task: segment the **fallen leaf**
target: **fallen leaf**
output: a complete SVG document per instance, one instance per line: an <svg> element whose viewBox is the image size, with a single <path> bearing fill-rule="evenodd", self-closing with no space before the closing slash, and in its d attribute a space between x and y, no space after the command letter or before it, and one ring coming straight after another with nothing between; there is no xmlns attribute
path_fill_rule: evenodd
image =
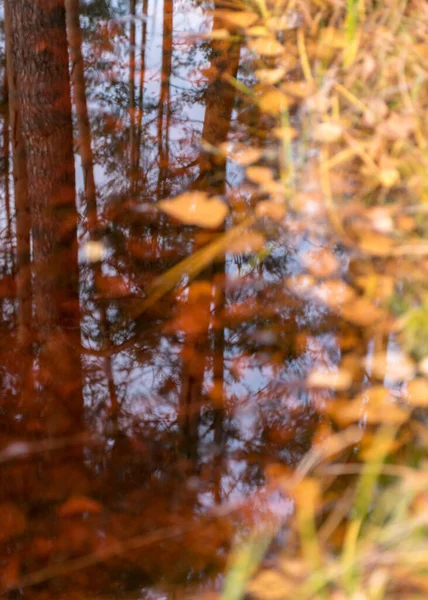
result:
<svg viewBox="0 0 428 600"><path fill-rule="evenodd" d="M299 275L296 275L286 279L285 283L290 290L297 295L305 295L309 294L312 290L315 284L315 279L310 275L303 274Z"/></svg>
<svg viewBox="0 0 428 600"><path fill-rule="evenodd" d="M284 203L278 203L274 201L262 201L257 204L255 211L258 218L268 217L274 221L280 222L283 220L286 213L286 208Z"/></svg>
<svg viewBox="0 0 428 600"><path fill-rule="evenodd" d="M262 95L258 103L260 111L270 114L274 115L278 115L289 107L290 103L289 98L282 92L279 89L275 88Z"/></svg>
<svg viewBox="0 0 428 600"><path fill-rule="evenodd" d="M263 247L266 241L264 236L261 232L255 231L248 231L230 243L227 248L227 252L233 254L246 254L260 251Z"/></svg>
<svg viewBox="0 0 428 600"><path fill-rule="evenodd" d="M347 390L352 385L352 374L347 370L339 368L335 371L328 371L320 369L314 369L309 375L306 381L308 387L317 388L324 388L339 391Z"/></svg>
<svg viewBox="0 0 428 600"><path fill-rule="evenodd" d="M285 93L300 99L306 98L310 96L314 93L314 85L311 83L303 80L301 81L292 81L284 83L281 88Z"/></svg>
<svg viewBox="0 0 428 600"><path fill-rule="evenodd" d="M400 382L408 380L414 376L416 368L414 363L409 356L401 352L395 351L397 352L379 352L365 358L364 363L366 370L375 377L382 380L386 377L390 382Z"/></svg>
<svg viewBox="0 0 428 600"><path fill-rule="evenodd" d="M399 424L404 422L408 419L409 415L407 411L399 407L391 395L390 391L382 386L374 386L363 392L352 401L332 401L326 404L325 411L340 424L344 425L364 419L369 424Z"/></svg>
<svg viewBox="0 0 428 600"><path fill-rule="evenodd" d="M328 280L313 287L312 293L313 297L322 302L330 308L336 309L349 302L355 298L356 294L353 288L341 280Z"/></svg>
<svg viewBox="0 0 428 600"><path fill-rule="evenodd" d="M288 578L284 577L280 572L273 569L262 570L253 580L249 582L246 588L246 592L251 595L251 596L260 600L284 600L294 587L294 584L290 582Z"/></svg>
<svg viewBox="0 0 428 600"><path fill-rule="evenodd" d="M245 29L251 26L256 23L259 18L258 14L248 11L217 10L214 14L222 20L228 23L237 27Z"/></svg>
<svg viewBox="0 0 428 600"><path fill-rule="evenodd" d="M370 232L365 232L363 236L359 240L359 248L364 252L373 256L389 256L391 253L391 251L395 245L395 241L391 238L384 235L374 233Z"/></svg>
<svg viewBox="0 0 428 600"><path fill-rule="evenodd" d="M248 180L254 183L260 184L273 179L273 172L270 168L266 167L258 166L251 166L246 169L246 176Z"/></svg>
<svg viewBox="0 0 428 600"><path fill-rule="evenodd" d="M98 502L86 496L75 495L68 498L58 509L58 514L62 517L66 517L78 515L85 513L98 514L102 512L103 506Z"/></svg>
<svg viewBox="0 0 428 600"><path fill-rule="evenodd" d="M331 122L324 122L316 125L312 133L313 139L318 142L325 143L332 143L338 141L342 137L343 131L343 127L337 123Z"/></svg>
<svg viewBox="0 0 428 600"><path fill-rule="evenodd" d="M401 140L405 139L411 135L415 129L415 119L411 116L396 114L392 114L388 119L384 121L378 126L377 131L379 134L390 140Z"/></svg>
<svg viewBox="0 0 428 600"><path fill-rule="evenodd" d="M244 167L246 167L258 161L262 157L263 153L262 149L249 147L243 144L231 142L225 142L219 145L219 150L222 152L232 160Z"/></svg>
<svg viewBox="0 0 428 600"><path fill-rule="evenodd" d="M414 406L428 407L428 381L423 378L417 378L407 383L407 391L406 398L409 403Z"/></svg>
<svg viewBox="0 0 428 600"><path fill-rule="evenodd" d="M268 84L273 85L280 81L285 75L286 71L284 67L279 67L272 69L259 69L254 72L256 76L262 84Z"/></svg>
<svg viewBox="0 0 428 600"><path fill-rule="evenodd" d="M378 177L381 184L385 187L390 188L398 184L400 180L400 175L397 169L389 167L391 168L385 168L380 170Z"/></svg>
<svg viewBox="0 0 428 600"><path fill-rule="evenodd" d="M281 43L274 38L259 38L257 39L251 40L248 42L248 46L252 51L261 55L261 56L272 57L278 56L284 53L285 49Z"/></svg>
<svg viewBox="0 0 428 600"><path fill-rule="evenodd" d="M160 209L167 214L187 224L208 228L218 228L224 221L228 212L228 208L221 198L215 196L210 198L206 193L200 192L191 192L180 195L173 199L163 200L159 204Z"/></svg>
<svg viewBox="0 0 428 600"><path fill-rule="evenodd" d="M342 317L349 322L358 326L367 327L376 324L383 319L387 317L388 313L382 309L377 307L366 298L357 298L342 308Z"/></svg>
<svg viewBox="0 0 428 600"><path fill-rule="evenodd" d="M302 265L313 275L316 277L324 278L333 275L339 268L339 263L332 250L325 248L320 248L307 251L302 255L301 260Z"/></svg>

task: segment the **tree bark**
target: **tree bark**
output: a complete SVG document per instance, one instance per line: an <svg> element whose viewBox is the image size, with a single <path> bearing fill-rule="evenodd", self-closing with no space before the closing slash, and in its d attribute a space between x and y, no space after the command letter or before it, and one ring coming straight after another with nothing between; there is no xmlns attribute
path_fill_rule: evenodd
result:
<svg viewBox="0 0 428 600"><path fill-rule="evenodd" d="M62 421L63 428L81 419L83 408L81 385L79 283L77 252L77 212L75 200L75 182L70 91L64 0L7 0L10 19L10 38L12 63L16 79L17 97L27 161L28 195L32 226L34 278L35 318L39 348L38 364L39 370L39 388L43 391L40 416L53 414L53 408L60 402L65 417Z"/></svg>

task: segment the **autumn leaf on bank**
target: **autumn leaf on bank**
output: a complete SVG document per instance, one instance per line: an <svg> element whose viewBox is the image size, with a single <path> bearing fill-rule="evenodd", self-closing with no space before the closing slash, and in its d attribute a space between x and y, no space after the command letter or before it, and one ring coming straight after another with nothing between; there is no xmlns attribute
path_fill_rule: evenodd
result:
<svg viewBox="0 0 428 600"><path fill-rule="evenodd" d="M229 24L239 28L245 29L255 24L259 18L259 17L256 13L248 11L217 10L214 14L223 21Z"/></svg>
<svg viewBox="0 0 428 600"><path fill-rule="evenodd" d="M168 215L177 219L188 225L195 225L207 228L218 228L224 221L228 212L228 208L221 198L215 196L210 198L206 193L200 192L191 192L180 195L173 199L169 199L159 202L160 209Z"/></svg>
<svg viewBox="0 0 428 600"><path fill-rule="evenodd" d="M254 52L261 55L261 56L272 57L278 56L285 53L285 49L283 45L274 38L257 38L259 39L250 40L248 43L248 47Z"/></svg>

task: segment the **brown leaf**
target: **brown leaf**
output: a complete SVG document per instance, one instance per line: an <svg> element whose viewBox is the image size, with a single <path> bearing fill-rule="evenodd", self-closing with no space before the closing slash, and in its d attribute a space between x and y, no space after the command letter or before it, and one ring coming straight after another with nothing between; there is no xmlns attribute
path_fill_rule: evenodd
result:
<svg viewBox="0 0 428 600"><path fill-rule="evenodd" d="M314 298L322 302L330 308L336 309L349 302L355 298L356 294L353 288L341 280L328 280L315 286L312 291Z"/></svg>
<svg viewBox="0 0 428 600"><path fill-rule="evenodd" d="M388 119L384 121L378 126L377 131L379 134L390 140L401 140L405 139L411 135L415 129L415 121L414 117L406 115L401 115L396 113L391 115Z"/></svg>
<svg viewBox="0 0 428 600"><path fill-rule="evenodd" d="M98 514L103 511L103 506L98 502L86 496L75 495L68 498L58 509L58 514L62 517L66 517L78 515L85 513Z"/></svg>
<svg viewBox="0 0 428 600"><path fill-rule="evenodd" d="M329 371L318 369L312 370L308 377L306 382L308 387L317 388L324 388L339 391L347 390L352 385L352 374L345 369L340 368L335 371Z"/></svg>
<svg viewBox="0 0 428 600"><path fill-rule="evenodd" d="M236 27L245 29L256 23L259 17L256 13L248 11L243 11L221 10L217 10L214 14L227 23L232 25Z"/></svg>
<svg viewBox="0 0 428 600"><path fill-rule="evenodd" d="M284 218L286 212L286 208L284 203L278 203L274 201L262 201L257 204L256 209L256 216L259 218L268 217L274 221L281 222Z"/></svg>
<svg viewBox="0 0 428 600"><path fill-rule="evenodd" d="M209 228L218 228L224 221L228 212L228 208L221 198L215 196L210 198L206 193L200 192L191 192L180 195L173 199L164 200L158 203L162 211L186 224Z"/></svg>
<svg viewBox="0 0 428 600"><path fill-rule="evenodd" d="M274 38L257 38L259 39L250 40L248 43L248 47L254 52L262 56L271 57L279 56L285 52L284 46Z"/></svg>
<svg viewBox="0 0 428 600"><path fill-rule="evenodd" d="M259 109L263 112L274 115L278 115L289 107L290 103L289 98L282 92L278 88L274 88L264 94L263 94L259 100Z"/></svg>
<svg viewBox="0 0 428 600"><path fill-rule="evenodd" d="M310 273L316 277L324 278L333 275L339 268L339 263L332 250L325 248L320 248L307 251L302 255L301 262Z"/></svg>
<svg viewBox="0 0 428 600"><path fill-rule="evenodd" d="M260 184L269 181L273 179L273 172L270 168L261 166L251 166L246 169L246 176L248 180L254 183Z"/></svg>

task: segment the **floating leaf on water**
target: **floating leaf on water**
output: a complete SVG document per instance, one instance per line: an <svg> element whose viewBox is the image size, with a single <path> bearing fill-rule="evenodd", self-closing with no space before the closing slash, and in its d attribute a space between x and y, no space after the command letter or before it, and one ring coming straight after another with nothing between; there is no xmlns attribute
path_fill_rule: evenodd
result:
<svg viewBox="0 0 428 600"><path fill-rule="evenodd" d="M262 149L249 147L245 145L240 143L230 142L225 142L219 145L219 150L233 160L242 166L246 167L258 161L262 157L263 153Z"/></svg>
<svg viewBox="0 0 428 600"><path fill-rule="evenodd" d="M342 308L342 316L349 322L358 326L367 327L376 324L386 317L388 313L382 309L377 307L366 298L357 298L351 303Z"/></svg>
<svg viewBox="0 0 428 600"><path fill-rule="evenodd" d="M259 69L254 72L256 76L262 84L268 84L273 85L280 81L285 75L286 71L284 67L279 67L272 69Z"/></svg>
<svg viewBox="0 0 428 600"><path fill-rule="evenodd" d="M330 308L336 309L351 301L355 298L356 294L353 288L341 280L329 280L316 285L313 289L312 293L313 297L322 302Z"/></svg>
<svg viewBox="0 0 428 600"><path fill-rule="evenodd" d="M397 405L389 390L381 386L373 386L359 395L358 397L351 401L332 401L326 406L326 410L339 424L348 424L363 419L369 424L399 424L405 422L409 416L408 412Z"/></svg>
<svg viewBox="0 0 428 600"><path fill-rule="evenodd" d="M99 241L88 241L83 247L83 251L86 258L88 262L92 263L102 261L106 254L106 249L103 243Z"/></svg>
<svg viewBox="0 0 428 600"><path fill-rule="evenodd" d="M271 57L279 56L285 52L284 46L274 38L257 38L259 39L250 40L248 43L248 47L254 52L262 56Z"/></svg>
<svg viewBox="0 0 428 600"><path fill-rule="evenodd" d="M216 10L215 15L224 21L228 23L237 27L245 29L251 26L258 21L259 17L256 13L248 11Z"/></svg>
<svg viewBox="0 0 428 600"><path fill-rule="evenodd" d="M340 124L332 122L325 122L316 125L312 133L314 140L321 143L332 143L338 141L342 136L343 132L343 128Z"/></svg>
<svg viewBox="0 0 428 600"><path fill-rule="evenodd" d="M162 211L186 224L209 228L218 228L224 221L228 212L228 208L220 197L208 197L207 193L199 192L190 192L178 196L173 199L164 200L159 202L159 206Z"/></svg>
<svg viewBox="0 0 428 600"><path fill-rule="evenodd" d="M407 383L407 391L406 398L409 403L413 406L428 407L428 381L424 378L417 378Z"/></svg>
<svg viewBox="0 0 428 600"><path fill-rule="evenodd" d="M333 275L338 270L340 265L339 262L331 249L325 248L320 248L307 251L302 255L301 260L302 264L310 273L316 277L324 278Z"/></svg>
<svg viewBox="0 0 428 600"><path fill-rule="evenodd" d="M85 496L75 495L67 499L58 509L58 514L63 517L67 517L72 516L79 515L83 513L88 513L97 514L102 512L103 508L102 504L90 498Z"/></svg>
<svg viewBox="0 0 428 600"><path fill-rule="evenodd" d="M298 295L305 295L309 294L312 290L315 284L315 279L310 275L302 274L300 275L296 275L286 279L285 283L290 290L294 293Z"/></svg>
<svg viewBox="0 0 428 600"><path fill-rule="evenodd" d="M401 382L411 379L415 373L415 365L411 358L403 352L396 351L394 352L379 352L365 358L364 363L365 367L370 374L378 379L382 380L386 377L389 381L396 382Z"/></svg>
<svg viewBox="0 0 428 600"><path fill-rule="evenodd" d="M308 387L319 388L325 388L337 391L343 391L349 388L352 383L352 374L346 369L339 368L337 371L328 371L320 369L314 369L309 375L306 382Z"/></svg>
<svg viewBox="0 0 428 600"><path fill-rule="evenodd" d="M246 176L249 181L259 184L273 179L273 172L270 168L266 167L258 166L251 166L246 169Z"/></svg>
<svg viewBox="0 0 428 600"><path fill-rule="evenodd" d="M259 218L267 217L275 221L279 222L283 220L286 213L286 208L284 203L278 203L274 201L262 201L257 204L256 209L256 216Z"/></svg>
<svg viewBox="0 0 428 600"><path fill-rule="evenodd" d="M282 92L279 89L275 88L262 95L258 103L260 111L274 115L278 115L283 112L289 107L290 103L289 98Z"/></svg>
<svg viewBox="0 0 428 600"><path fill-rule="evenodd" d="M234 254L246 254L254 252L257 252L262 249L266 241L264 236L261 232L255 231L248 231L230 243L227 248L227 252Z"/></svg>

